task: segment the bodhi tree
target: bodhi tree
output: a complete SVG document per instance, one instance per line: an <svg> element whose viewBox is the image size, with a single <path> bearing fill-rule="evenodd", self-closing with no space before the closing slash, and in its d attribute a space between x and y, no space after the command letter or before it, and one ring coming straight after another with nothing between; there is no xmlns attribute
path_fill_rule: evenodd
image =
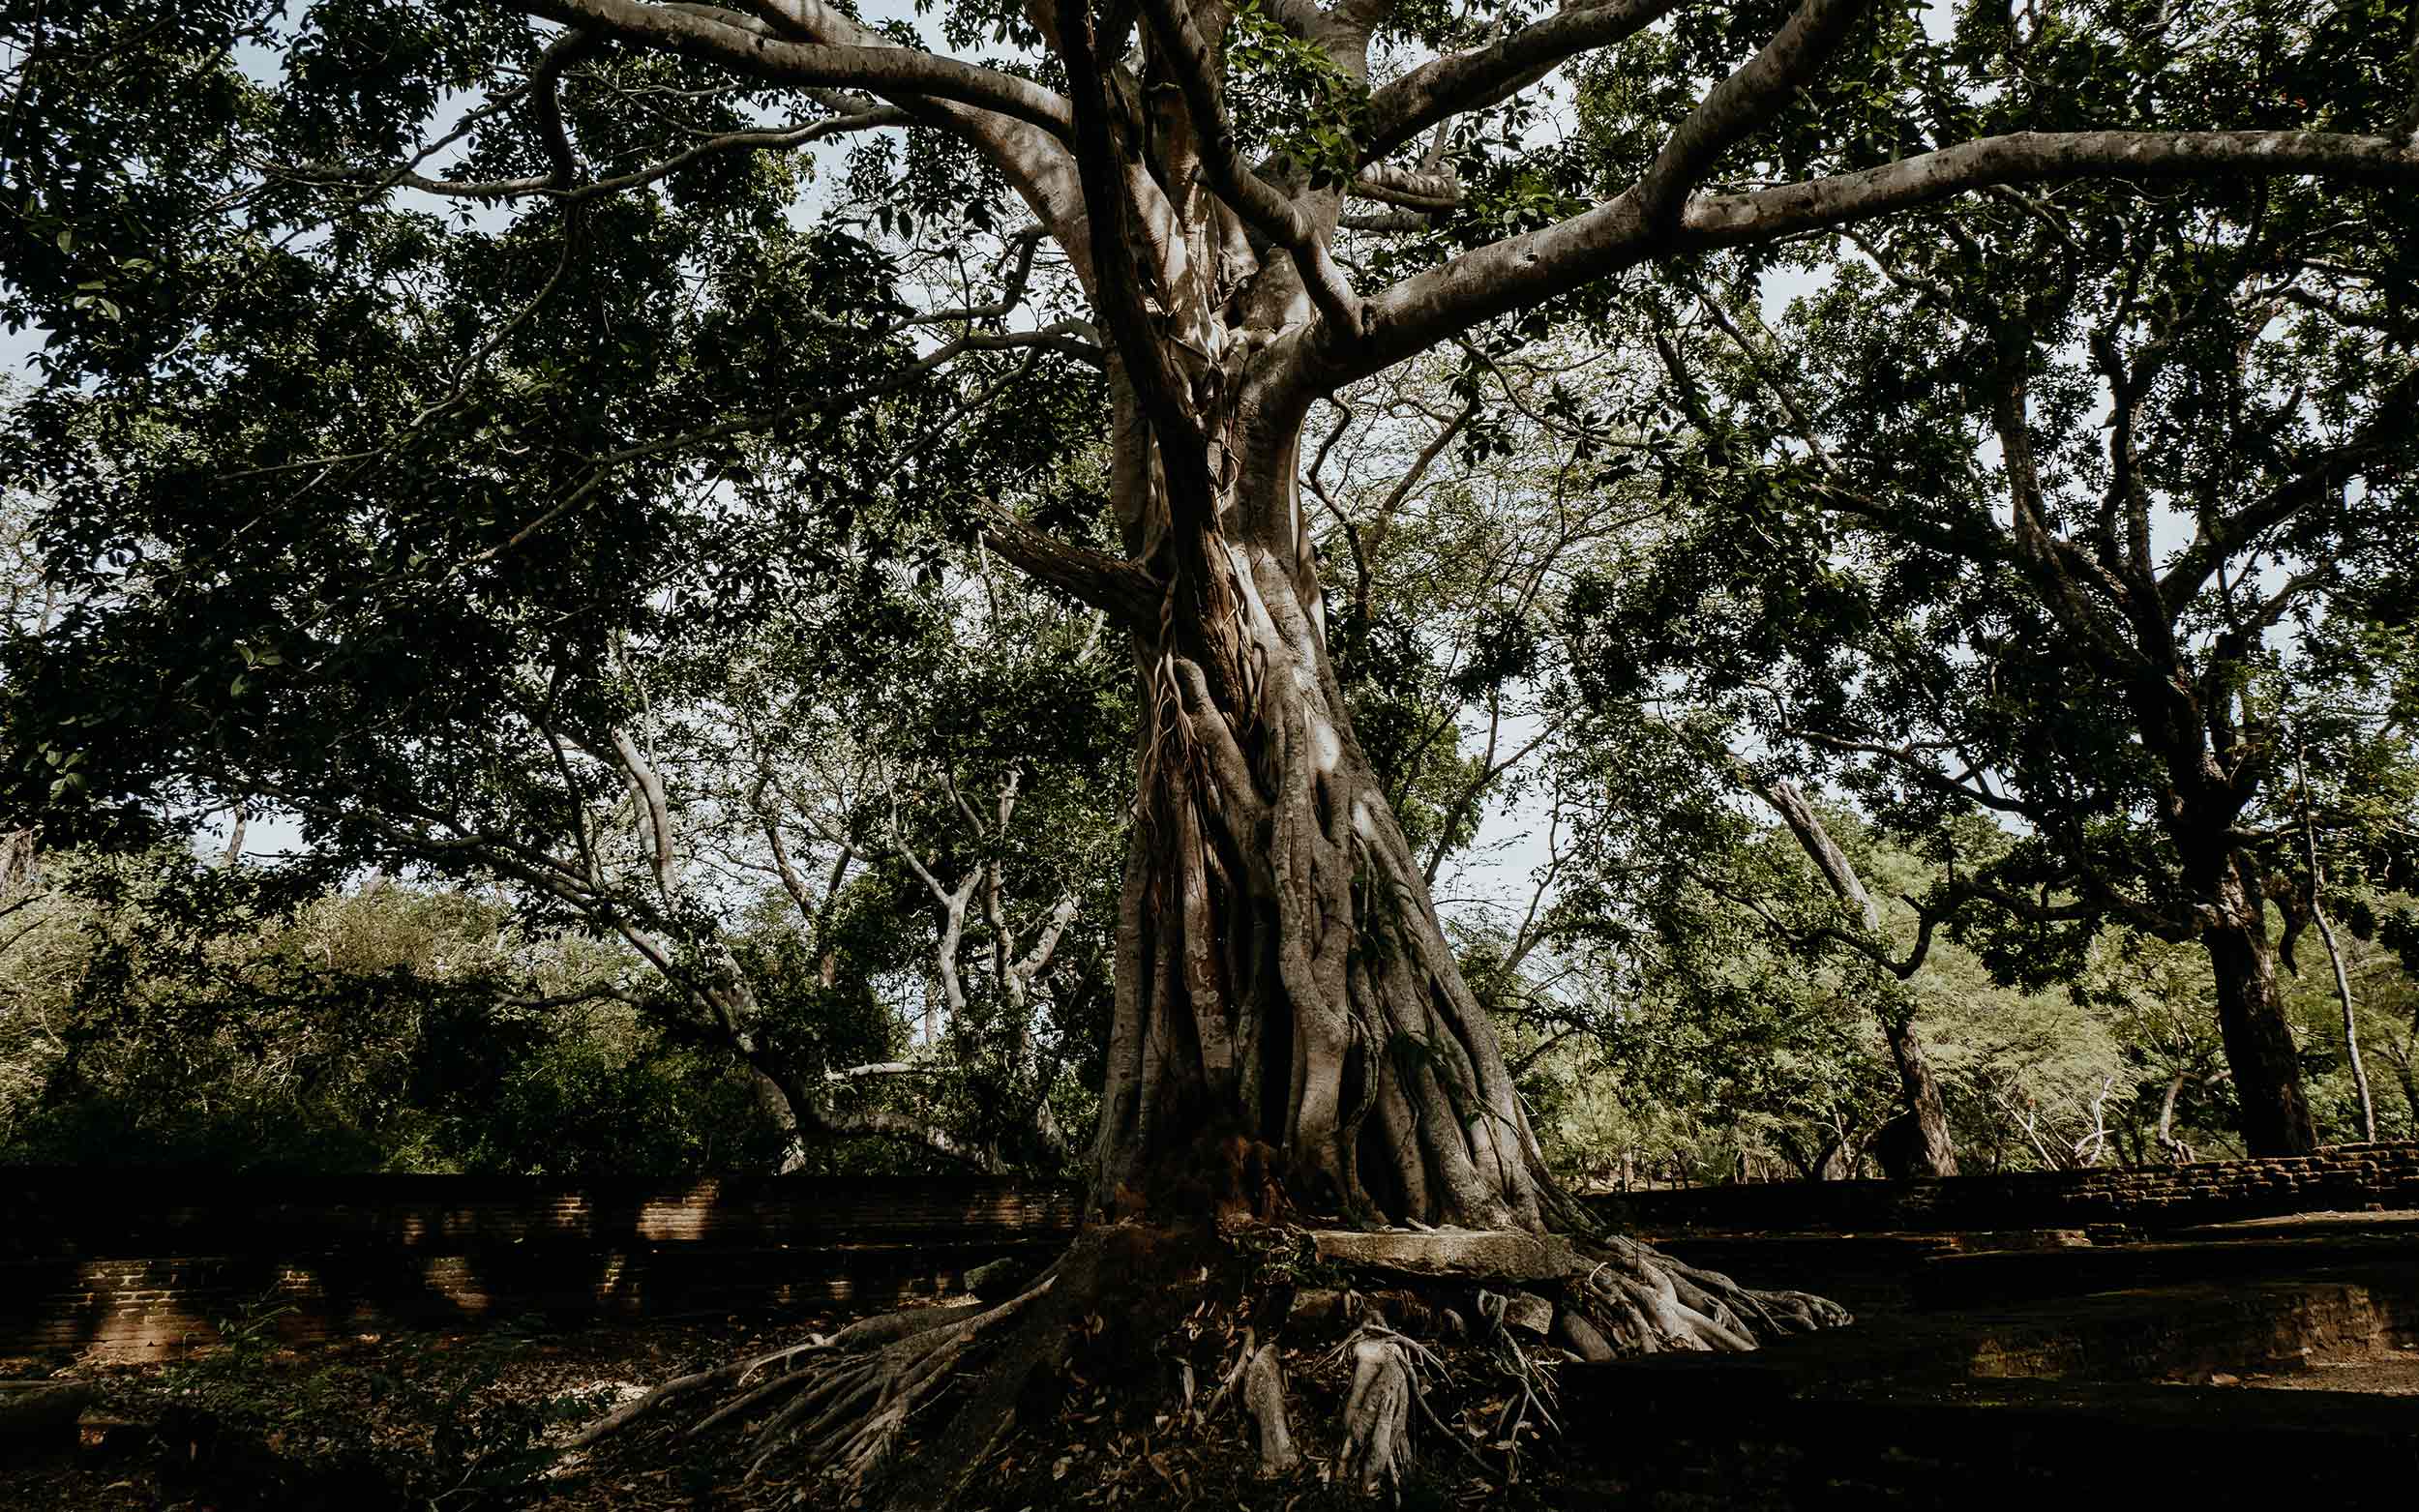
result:
<svg viewBox="0 0 2419 1512"><path fill-rule="evenodd" d="M239 751L273 684L309 678L415 613L460 639L417 660L426 702L480 696L459 668L566 640L584 678L627 626L675 635L680 608L626 591L690 547L662 500L750 501L810 537L862 493L927 504L939 524L1099 612L1132 647L1142 714L1099 1128L1089 1165L1095 1210L1167 1220L1210 1210L1586 1234L1591 1223L1549 1176L1490 1024L1462 980L1421 874L1355 734L1326 640L1324 586L1299 482L1303 422L1318 399L1477 329L1600 314L1641 269L1864 223L2012 183L2332 180L2406 190L2419 182L2401 38L2326 38L2405 93L2258 97L2204 122L2130 74L2120 44L2166 23L2125 5L2075 8L2026 33L1981 10L1944 48L1913 15L1857 0L1730 6L1619 0L1543 12L1370 1L952 4L924 31L815 0L500 0L397 7L328 0L288 22L275 7L203 4L10 18L8 315L50 326L49 382L27 455L61 466L74 425L157 460L146 483L89 468L59 483L53 568L115 577L20 667L12 783L55 826L126 818L151 721L200 733L166 749ZM1127 1224L1098 1231L1002 1307L921 1314L883 1348L752 1380L768 1452L791 1438L851 1483L873 1471L971 1346L998 1331L989 1373L899 1497L978 1463L1029 1374L1152 1241ZM1729 1348L1837 1315L1807 1297L1747 1290L1605 1236L1566 1287L1578 1313L1629 1347ZM1090 391L1100 467L1086 487L1045 459L955 475L922 436ZM1343 1435L1348 1475L1375 1489L1401 1471L1411 1357L1366 1334ZM1587 64L1618 127L1594 156L1542 147L1567 66ZM114 621L151 624L158 655L207 647L239 706L107 655ZM344 594L357 642L320 637L273 577L280 570ZM1293 1462L1265 1350L1242 1382L1271 1470ZM826 216L801 150L864 132ZM706 586L713 612L744 615L780 566ZM913 435L882 431L863 405L883 394L931 407ZM357 528L342 571L297 548L332 519ZM176 638L175 618L208 604L216 637ZM2031 130L2040 90L2065 101L2066 125ZM470 586L488 614L433 611Z"/></svg>

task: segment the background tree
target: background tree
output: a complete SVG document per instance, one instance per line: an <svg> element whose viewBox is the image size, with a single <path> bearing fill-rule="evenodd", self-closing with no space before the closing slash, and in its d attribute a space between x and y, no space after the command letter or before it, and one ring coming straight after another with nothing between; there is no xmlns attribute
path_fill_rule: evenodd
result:
<svg viewBox="0 0 2419 1512"><path fill-rule="evenodd" d="M16 920L0 962L0 1162L187 1166L199 1171L422 1170L658 1176L772 1167L785 1138L708 1050L667 1040L624 1002L590 991L608 950L583 939L527 937L496 902L382 882L287 907L248 882L170 854L106 860L53 855L45 897Z"/></svg>
<svg viewBox="0 0 2419 1512"><path fill-rule="evenodd" d="M1738 295L1699 289L1689 315L1734 349L1665 341L1674 401L1692 417L1724 507L1657 592L1598 631L1604 644L1657 647L1619 675L1636 687L1669 667L1728 704L1749 739L1839 773L1869 810L1906 834L1937 834L1945 871L1923 906L1981 940L2010 973L2045 982L2106 921L2208 950L2245 1138L2255 1152L2301 1152L2315 1142L2278 984L2266 906L2308 913L2292 824L2291 710L2320 665L2302 637L2404 580L2396 541L2410 530L2408 404L2419 396L2404 298L2411 277L2393 207L2247 185L2221 200L2133 203L2079 190L2049 200L2010 190L1974 213L1856 238L1859 253L1769 338ZM1939 824L1958 811L1996 815L2027 833L1988 865L1957 855Z"/></svg>

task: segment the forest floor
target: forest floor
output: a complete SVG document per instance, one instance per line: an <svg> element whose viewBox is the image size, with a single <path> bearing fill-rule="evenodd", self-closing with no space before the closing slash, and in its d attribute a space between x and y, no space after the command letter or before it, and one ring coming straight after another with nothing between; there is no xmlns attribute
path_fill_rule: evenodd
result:
<svg viewBox="0 0 2419 1512"><path fill-rule="evenodd" d="M0 1507L12 1512L393 1512L432 1508L449 1512L646 1512L674 1508L738 1512L794 1505L803 1488L773 1468L756 1485L738 1486L744 1458L729 1438L680 1438L679 1419L610 1438L587 1455L553 1450L581 1425L667 1379L831 1331L855 1315L838 1309L780 1316L547 1328L532 1320L476 1334L396 1333L288 1347L275 1343L265 1319L224 1349L167 1364L65 1366L53 1379L90 1380L101 1390L76 1441L0 1454ZM1349 1382L1349 1366L1316 1348L1287 1352L1295 1429L1308 1463L1283 1481L1260 1481L1241 1414L1232 1406L1201 1424L1180 1410L1174 1391L1133 1393L1074 1378L1043 1428L1019 1430L1002 1445L966 1504L1008 1512L1058 1507L1211 1508L1285 1512L1379 1505L1320 1478ZM1462 1445L1432 1430L1419 1435L1419 1473L1404 1487L1403 1507L1539 1509L1572 1504L1554 1438L1536 1419L1504 1433L1518 1405L1484 1361L1456 1361L1430 1403ZM0 1361L0 1375L42 1373L40 1361ZM1521 1482L1508 1485L1507 1445L1517 1443Z"/></svg>

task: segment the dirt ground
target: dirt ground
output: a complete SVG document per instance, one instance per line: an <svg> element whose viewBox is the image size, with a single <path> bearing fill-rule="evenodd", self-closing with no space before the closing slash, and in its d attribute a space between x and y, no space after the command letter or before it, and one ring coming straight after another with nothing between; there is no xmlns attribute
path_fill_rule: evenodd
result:
<svg viewBox="0 0 2419 1512"><path fill-rule="evenodd" d="M42 1369L36 1361L7 1364L99 1384L103 1401L85 1415L79 1442L0 1452L0 1508L10 1512L650 1512L677 1508L736 1512L793 1506L806 1487L774 1474L742 1488L737 1447L727 1438L682 1439L673 1421L609 1439L592 1454L547 1462L579 1425L673 1377L835 1330L852 1315L825 1313L546 1329L532 1321L486 1334L365 1337L289 1349L255 1341L180 1365ZM1184 1421L1170 1394L1155 1402L1076 1379L1049 1423L1014 1434L989 1464L970 1504L1008 1512L1060 1507L1243 1508L1245 1512L1306 1512L1372 1504L1322 1480L1322 1432L1338 1417L1350 1368L1316 1349L1285 1360L1306 1468L1282 1484L1258 1482L1242 1421L1232 1408L1204 1425ZM1420 1438L1421 1479L1405 1487L1404 1507L1555 1507L1555 1451L1535 1422L1499 1438L1512 1403L1482 1369L1457 1370L1461 1379L1432 1403L1458 1444L1432 1431Z"/></svg>
<svg viewBox="0 0 2419 1512"><path fill-rule="evenodd" d="M525 1324L500 1334L368 1336L296 1348L258 1348L179 1364L63 1368L55 1378L93 1379L103 1392L101 1405L86 1413L80 1442L0 1454L0 1508L24 1512L242 1512L325 1507L363 1512L389 1506L542 1505L553 1512L603 1512L728 1504L710 1497L712 1467L676 1462L647 1468L605 1466L540 1483L537 1496L500 1497L489 1483L509 1478L522 1455L654 1383L740 1353L767 1350L841 1325L854 1315L825 1311L772 1319L739 1317L548 1329ZM451 1487L407 1468L440 1456L463 1474Z"/></svg>

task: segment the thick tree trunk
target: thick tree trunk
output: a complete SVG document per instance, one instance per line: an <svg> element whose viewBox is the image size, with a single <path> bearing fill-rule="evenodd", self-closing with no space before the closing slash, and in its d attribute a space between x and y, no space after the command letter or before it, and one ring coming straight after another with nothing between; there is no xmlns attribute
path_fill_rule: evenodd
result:
<svg viewBox="0 0 2419 1512"><path fill-rule="evenodd" d="M588 1437L615 1431L665 1402L713 1389L723 1401L700 1423L753 1422L752 1477L785 1451L853 1497L886 1474L910 1419L965 1376L951 1411L881 1495L886 1506L919 1511L961 1504L970 1479L1080 1339L1112 1344L1116 1370L1148 1369L1180 1321L1220 1302L1203 1289L1220 1268L1249 1290L1228 1224L1295 1216L1312 1227L1427 1226L1580 1234L1533 1244L1561 1258L1520 1280L1553 1291L1568 1335L1599 1350L1734 1349L1848 1319L1836 1305L1794 1291L1756 1291L1604 1233L1550 1177L1489 1021L1463 982L1420 872L1354 734L1325 643L1313 558L1295 505L1293 434L1266 446L1213 447L1214 506L1176 511L1134 424L1130 392L1120 397L1118 475L1130 554L1162 565L1165 586L1157 627L1134 632L1143 693L1137 808L1119 921L1117 990L1090 1199L1095 1215L1145 1220L1091 1224L1031 1287L1000 1304L808 1344L669 1383ZM1336 1463L1366 1491L1399 1484L1423 1347L1371 1317L1347 1341L1357 1364ZM1271 1474L1294 1466L1278 1356L1252 1353L1238 1376ZM1240 427L1219 424L1199 433L1231 438Z"/></svg>
<svg viewBox="0 0 2419 1512"><path fill-rule="evenodd" d="M2276 974L2274 951L2254 899L2252 923L2228 918L2204 927L2201 939L2212 965L2223 1043L2237 1096L2241 1131L2248 1153L2256 1156L2286 1156L2310 1153L2317 1147L2316 1130L2300 1083L2298 1062Z"/></svg>
<svg viewBox="0 0 2419 1512"><path fill-rule="evenodd" d="M1540 1230L1563 1201L1550 1179L1489 1022L1463 983L1418 864L1355 737L1326 649L1315 582L1302 569L1303 550L1286 543L1222 543L1212 564L1229 577L1222 593L1196 597L1226 606L1226 623L1171 623L1162 640L1139 648L1149 724L1142 746L1140 812L1120 916L1118 1004L1095 1163L1095 1205L1125 1210L1155 1208L1194 1160L1205 1133L1265 1147L1288 1200L1305 1209L1369 1221ZM1236 507L1239 517L1295 531L1289 475ZM1223 645L1244 671L1222 699L1206 657Z"/></svg>

